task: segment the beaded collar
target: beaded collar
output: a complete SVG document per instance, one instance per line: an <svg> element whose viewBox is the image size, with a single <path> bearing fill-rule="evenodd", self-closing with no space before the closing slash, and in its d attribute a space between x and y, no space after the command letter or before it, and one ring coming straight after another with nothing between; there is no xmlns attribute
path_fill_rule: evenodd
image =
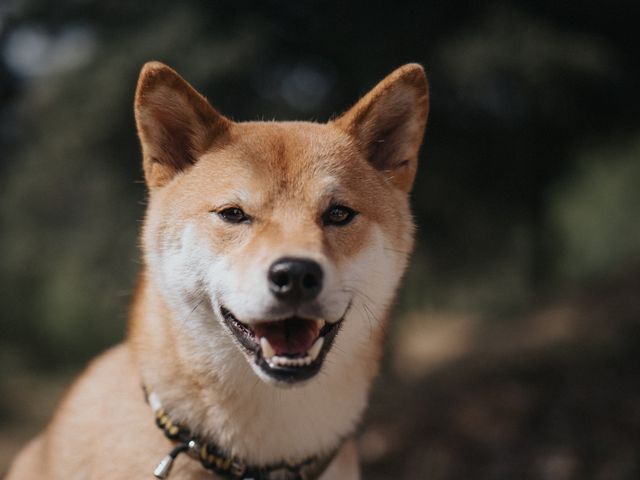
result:
<svg viewBox="0 0 640 480"><path fill-rule="evenodd" d="M164 432L165 436L175 443L175 447L162 459L153 472L154 476L159 479L168 479L174 461L179 454L184 453L195 459L199 460L203 467L228 480L317 480L326 469L336 455L337 450L324 457L313 456L295 464L283 462L266 466L260 466L250 465L233 456L229 455L213 443L204 441L192 434L189 429L172 421L163 408L159 399L155 393L149 392L143 387L146 399L154 412L156 425Z"/></svg>

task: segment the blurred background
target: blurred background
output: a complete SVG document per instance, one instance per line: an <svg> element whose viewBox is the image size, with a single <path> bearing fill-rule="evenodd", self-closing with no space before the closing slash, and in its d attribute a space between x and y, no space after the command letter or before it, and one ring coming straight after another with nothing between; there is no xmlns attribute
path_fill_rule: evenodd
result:
<svg viewBox="0 0 640 480"><path fill-rule="evenodd" d="M366 479L640 479L640 61L639 2L617 0L485 2L433 1L395 2L283 1L232 1L0 0L0 476L19 447L45 424L66 386L90 357L122 339L135 275L140 265L137 238L146 198L131 106L137 74L143 62L154 58L172 65L224 113L237 120L300 119L324 121L349 106L391 70L410 60L424 64L431 83L431 113L413 200L420 240L394 313L386 361L358 441Z"/></svg>

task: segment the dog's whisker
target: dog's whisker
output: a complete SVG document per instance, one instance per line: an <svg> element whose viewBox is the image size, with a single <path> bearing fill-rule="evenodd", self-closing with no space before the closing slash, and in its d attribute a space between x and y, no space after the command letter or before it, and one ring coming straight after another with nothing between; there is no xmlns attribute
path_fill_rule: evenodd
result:
<svg viewBox="0 0 640 480"><path fill-rule="evenodd" d="M179 329L183 329L187 322L191 316L201 304L205 301L206 297L203 296L194 306L191 310L180 323Z"/></svg>
<svg viewBox="0 0 640 480"><path fill-rule="evenodd" d="M373 330L372 313L365 303L362 303L362 308L365 313L368 320L369 326L369 339L370 341L373 335Z"/></svg>
<svg viewBox="0 0 640 480"><path fill-rule="evenodd" d="M345 351L340 347L339 346L334 344L333 347L333 348L335 351L336 352L343 353L341 354L347 355L347 352Z"/></svg>
<svg viewBox="0 0 640 480"><path fill-rule="evenodd" d="M368 295L361 290L353 286L348 286L350 287L345 287L344 291L348 293L354 294L359 296L370 303L375 304L376 302Z"/></svg>
<svg viewBox="0 0 640 480"><path fill-rule="evenodd" d="M400 254L404 256L409 256L411 253L411 251L406 251L395 249L388 247L384 247L384 250L389 251Z"/></svg>

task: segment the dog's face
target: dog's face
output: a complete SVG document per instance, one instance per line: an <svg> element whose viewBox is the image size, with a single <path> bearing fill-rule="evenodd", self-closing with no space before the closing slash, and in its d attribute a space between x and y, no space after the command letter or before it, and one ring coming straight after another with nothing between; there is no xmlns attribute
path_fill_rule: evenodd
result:
<svg viewBox="0 0 640 480"><path fill-rule="evenodd" d="M234 123L222 116L172 70L155 62L143 68L136 97L136 118L143 149L145 174L151 193L143 240L146 264L157 288L202 353L233 349L224 362L235 362L244 357L264 381L284 385L310 379L320 371L324 362L333 362L348 370L352 361L376 361L384 319L411 250L413 231L407 196L412 184L427 113L427 91L423 69L414 65L397 70L344 115L329 124L260 122Z"/></svg>

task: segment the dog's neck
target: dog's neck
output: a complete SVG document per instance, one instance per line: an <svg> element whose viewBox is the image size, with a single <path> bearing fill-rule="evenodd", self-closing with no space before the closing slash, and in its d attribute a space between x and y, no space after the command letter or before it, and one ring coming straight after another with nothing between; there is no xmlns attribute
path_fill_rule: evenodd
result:
<svg viewBox="0 0 640 480"><path fill-rule="evenodd" d="M365 408L372 379L377 370L378 354L355 362L345 352L334 352L318 375L303 385L285 388L268 384L256 376L247 361L217 320L209 308L187 308L181 313L170 307L155 287L143 280L139 286L132 311L129 340L140 369L141 380L155 392L177 421L186 425L196 434L214 442L230 454L253 464L271 464L282 461L297 462L312 456L328 455L355 430ZM350 336L348 321L341 335Z"/></svg>

